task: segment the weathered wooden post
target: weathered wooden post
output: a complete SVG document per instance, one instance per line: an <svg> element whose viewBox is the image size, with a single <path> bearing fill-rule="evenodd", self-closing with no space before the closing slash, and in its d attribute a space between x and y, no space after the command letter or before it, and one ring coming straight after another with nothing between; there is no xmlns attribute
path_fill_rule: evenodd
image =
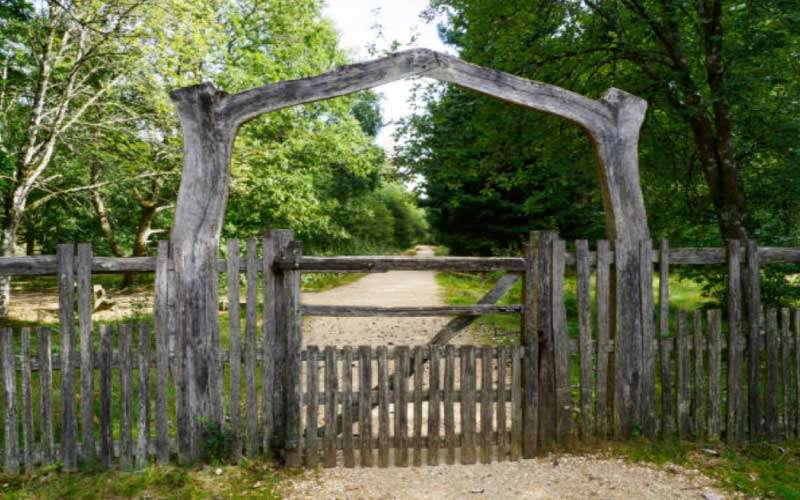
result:
<svg viewBox="0 0 800 500"><path fill-rule="evenodd" d="M595 147L600 161L599 175L603 189L609 239L615 241L617 302L616 325L623 346L641 337L641 301L639 295L639 241L649 238L638 170L638 138L646 107L646 101L617 89L609 89L600 99L594 100L555 86L472 65L454 57L424 49L414 49L367 62L351 65L311 78L275 83L229 96L208 83L172 91L171 96L176 105L184 134L184 166L172 230L177 298L177 332L184 345L188 408L193 454L197 455L197 426L200 419L212 417L214 341L218 336L216 259L229 186L231 149L238 127L258 115L296 105L345 95L411 76L424 76L455 84L528 108L566 118L586 130ZM638 380L642 359L631 359L626 353L622 374L627 382ZM633 418L626 414L620 416L622 435L630 431Z"/></svg>

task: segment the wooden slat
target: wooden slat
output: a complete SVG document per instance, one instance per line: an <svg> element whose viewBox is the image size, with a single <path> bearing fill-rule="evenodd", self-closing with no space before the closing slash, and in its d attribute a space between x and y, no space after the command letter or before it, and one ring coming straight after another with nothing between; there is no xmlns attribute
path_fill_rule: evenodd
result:
<svg viewBox="0 0 800 500"><path fill-rule="evenodd" d="M674 434L676 428L675 421L675 415L673 410L672 357L672 343L662 337L660 340L660 366L661 402L661 416L662 420L661 427L662 435L667 436Z"/></svg>
<svg viewBox="0 0 800 500"><path fill-rule="evenodd" d="M697 436L701 438L705 436L705 402L706 398L705 383L704 358L705 344L702 321L702 311L696 309L693 313L693 357L694 363L693 376L693 430Z"/></svg>
<svg viewBox="0 0 800 500"><path fill-rule="evenodd" d="M474 464L476 460L475 435L475 351L473 346L466 345L460 348L461 373L460 384L461 401L460 405L461 415L461 464Z"/></svg>
<svg viewBox="0 0 800 500"><path fill-rule="evenodd" d="M113 458L112 410L112 350L111 327L104 323L100 328L100 432L100 457L102 465L107 468L111 466Z"/></svg>
<svg viewBox="0 0 800 500"><path fill-rule="evenodd" d="M78 245L76 273L77 277L77 303L79 326L80 348L80 381L81 425L82 439L81 454L83 459L89 461L93 460L95 452L93 425L94 417L93 387L92 332L92 321L93 293L91 276L92 248L90 244L83 243Z"/></svg>
<svg viewBox="0 0 800 500"><path fill-rule="evenodd" d="M53 401L52 397L53 391L53 370L51 350L51 333L49 329L40 326L37 330L38 343L39 381L40 420L39 418L41 461L42 465L47 465L51 463L55 454L54 428Z"/></svg>
<svg viewBox="0 0 800 500"><path fill-rule="evenodd" d="M355 459L353 443L353 416L352 375L353 355L351 347L345 345L344 350L344 358L342 366L343 398L342 396L342 424L343 446L344 466L350 468L355 467Z"/></svg>
<svg viewBox="0 0 800 500"><path fill-rule="evenodd" d="M33 468L33 448L34 436L33 413L33 399L31 375L30 332L30 327L23 327L21 330L21 348L20 352L21 370L21 392L22 416L21 420L22 426L22 460L26 471L30 472Z"/></svg>
<svg viewBox="0 0 800 500"><path fill-rule="evenodd" d="M408 424L407 420L408 400L408 380L410 367L409 364L409 356L410 354L408 346L399 346L395 352L397 357L395 361L395 376L393 385L395 394L395 420L394 424L395 442L395 466L408 466Z"/></svg>
<svg viewBox="0 0 800 500"><path fill-rule="evenodd" d="M123 470L131 469L132 465L133 442L132 435L132 349L131 326L127 324L121 324L118 331L119 337L118 347L120 362L120 400L120 464Z"/></svg>
<svg viewBox="0 0 800 500"><path fill-rule="evenodd" d="M593 358L592 346L590 280L590 267L588 241L579 239L576 243L577 307L578 317L580 367L580 386L581 436L585 439L592 435L594 430L594 423L591 409L593 389L593 368L592 364Z"/></svg>
<svg viewBox="0 0 800 500"><path fill-rule="evenodd" d="M373 467L372 435L371 410L372 364L371 348L367 345L359 346L358 352L359 354L359 436L360 464L364 467Z"/></svg>
<svg viewBox="0 0 800 500"><path fill-rule="evenodd" d="M300 300L300 271L285 271L283 275L282 295L284 302L282 309L284 315L286 355L285 391L286 399L286 464L291 467L297 467L301 466L300 445L301 379L302 319ZM302 257L302 248L300 242L293 241L288 244L285 254L296 260ZM352 425L349 432L352 434Z"/></svg>
<svg viewBox="0 0 800 500"><path fill-rule="evenodd" d="M430 399L428 403L427 436L427 465L439 465L440 425L440 346L433 345L428 347L429 351L429 385Z"/></svg>
<svg viewBox="0 0 800 500"><path fill-rule="evenodd" d="M424 374L423 365L423 346L415 346L413 352L414 373L413 406L414 411L413 416L413 454L412 465L417 466L422 466L422 448L423 444L422 427L422 408L423 402L422 398L423 378Z"/></svg>
<svg viewBox="0 0 800 500"><path fill-rule="evenodd" d="M389 408L390 404L389 383L388 350L386 346L381 346L377 347L378 361L379 412L378 427L378 465L385 468L389 466L389 450L390 428ZM331 423L335 423L335 419L326 422L326 432Z"/></svg>
<svg viewBox="0 0 800 500"><path fill-rule="evenodd" d="M795 437L800 437L800 309L794 309L794 344L795 348L794 355L794 364L795 370L794 374L795 386L795 432Z"/></svg>
<svg viewBox="0 0 800 500"><path fill-rule="evenodd" d="M8 475L18 475L20 468L19 455L18 415L16 385L15 354L13 349L13 331L8 327L0 329L0 342L3 382L4 430L4 472Z"/></svg>
<svg viewBox="0 0 800 500"><path fill-rule="evenodd" d="M275 265L282 269L296 269L300 271L331 272L351 271L356 272L381 272L397 270L416 271L428 270L474 272L509 271L522 271L524 266L523 259L512 257L429 257L421 258L417 257L369 256L346 256L326 257L306 256L298 261L290 262L280 258Z"/></svg>
<svg viewBox="0 0 800 500"><path fill-rule="evenodd" d="M678 311L677 339L677 409L678 431L680 437L685 439L689 436L690 430L690 421L691 395L689 382L690 378L690 372L689 343L686 312Z"/></svg>
<svg viewBox="0 0 800 500"><path fill-rule="evenodd" d="M229 413L230 423L233 434L233 454L238 457L242 452L241 426L240 419L240 404L241 382L240 377L242 357L241 353L240 314L239 310L240 302L239 267L240 251L238 239L230 239L227 243L227 254L228 260L227 279L229 342L229 382L230 392Z"/></svg>
<svg viewBox="0 0 800 500"><path fill-rule="evenodd" d="M150 352L149 327L143 323L139 325L138 350L138 367L139 397L137 409L137 438L135 458L137 468L143 468L149 463L148 456L148 445L150 441L150 370L149 362Z"/></svg>
<svg viewBox="0 0 800 500"><path fill-rule="evenodd" d="M766 381L764 393L765 399L765 420L767 435L770 440L777 440L780 434L779 427L778 402L778 379L779 363L778 359L777 312L773 307L767 310L766 331Z"/></svg>
<svg viewBox="0 0 800 500"><path fill-rule="evenodd" d="M781 317L780 327L781 335L780 343L781 351L781 383L782 405L782 422L783 438L789 439L794 435L792 423L794 419L792 410L791 399L792 390L791 367L791 349L790 324L790 312L788 308L781 308Z"/></svg>
<svg viewBox="0 0 800 500"><path fill-rule="evenodd" d="M507 424L507 405L506 401L507 397L507 366L509 362L509 357L510 351L508 347L502 347L498 349L496 398L497 402L496 408L497 444L497 455L498 461L503 461L507 459L509 444L509 439Z"/></svg>
<svg viewBox="0 0 800 500"><path fill-rule="evenodd" d="M65 471L76 471L77 465L75 396L74 383L74 358L72 354L74 344L74 321L73 317L74 277L73 269L74 257L74 247L71 243L57 246L58 258L59 304L61 371L61 414L62 420L61 443L61 460Z"/></svg>
<svg viewBox="0 0 800 500"><path fill-rule="evenodd" d="M609 432L609 414L607 404L609 400L608 384L609 370L610 336L610 309L609 305L610 291L610 256L608 240L599 240L597 245L596 298L597 322L597 357L596 390L596 415L597 435L601 438L607 437Z"/></svg>
<svg viewBox="0 0 800 500"><path fill-rule="evenodd" d="M722 427L723 417L722 413L721 366L721 352L722 348L721 329L721 315L718 309L707 311L707 322L709 334L708 363L708 371L709 375L708 388L708 437L710 441L715 441L719 440Z"/></svg>
<svg viewBox="0 0 800 500"><path fill-rule="evenodd" d="M726 436L728 442L733 443L744 438L746 413L742 382L742 370L743 364L741 347L742 341L742 294L741 271L741 248L739 240L727 240L728 275L727 281L728 349L727 355L728 387L728 398Z"/></svg>
<svg viewBox="0 0 800 500"><path fill-rule="evenodd" d="M660 371L659 376L662 388L661 395L661 431L663 435L668 435L673 433L675 429L674 418L672 411L671 366L670 345L663 341L670 335L669 328L669 247L668 240L661 238L659 255L667 258L660 258L659 267L659 324L658 337Z"/></svg>
<svg viewBox="0 0 800 500"><path fill-rule="evenodd" d="M531 458L536 455L540 443L546 446L552 442L555 426L554 414L550 411L540 411L540 407L551 408L555 406L554 380L552 352L552 339L550 307L550 260L551 256L550 245L553 234L548 232L531 232L526 249L525 279L523 289L522 342L525 354L523 384L523 430L521 454L526 458Z"/></svg>
<svg viewBox="0 0 800 500"><path fill-rule="evenodd" d="M760 393L760 344L759 340L761 308L760 279L760 265L758 255L758 249L755 241L751 240L747 242L747 266L745 279L747 298L746 302L747 306L748 363L748 409L750 440L756 440L762 435Z"/></svg>
<svg viewBox="0 0 800 500"><path fill-rule="evenodd" d="M552 289L552 314L553 348L555 363L556 405L556 441L563 444L569 439L572 426L572 414L574 406L572 395L569 348L569 342L566 321L566 310L564 300L565 242L560 239L555 239L552 243Z"/></svg>
<svg viewBox="0 0 800 500"><path fill-rule="evenodd" d="M522 437L522 383L521 379L522 373L521 367L522 349L520 346L514 346L511 351L511 367L512 371L511 380L511 434L509 454L510 454L510 459L515 461L519 459L521 455Z"/></svg>
<svg viewBox="0 0 800 500"><path fill-rule="evenodd" d="M169 241L160 240L158 244L156 266L155 291L155 307L154 305L156 336L156 397L155 416L156 438L156 454L158 463L163 465L168 463L170 458L169 439L168 391L169 369L169 345L168 288Z"/></svg>
<svg viewBox="0 0 800 500"><path fill-rule="evenodd" d="M389 317L428 317L451 316L475 316L487 314L513 314L520 313L522 309L520 305L477 304L465 306L430 306L414 307L408 306L390 307L368 306L334 305L302 305L302 313L307 316L342 317L370 317L374 316Z"/></svg>
<svg viewBox="0 0 800 500"><path fill-rule="evenodd" d="M451 345L446 345L445 350L444 392L444 426L446 453L446 462L449 466L455 463L455 433L454 400L455 348Z"/></svg>
<svg viewBox="0 0 800 500"><path fill-rule="evenodd" d="M492 347L485 346L481 348L481 399L480 406L481 410L480 423L481 434L480 453L480 462L486 464L491 463L491 455L493 444L493 428L492 424L493 414L492 401L493 403L492 378L493 374L492 363L494 353ZM498 405L502 403L498 400Z"/></svg>
<svg viewBox="0 0 800 500"><path fill-rule="evenodd" d="M256 239L250 237L246 244L246 305L244 351L244 372L246 391L246 428L245 451L248 456L252 457L257 454L260 440L258 425L258 406L255 383L255 363L257 316L257 285L258 279L256 266L257 256Z"/></svg>
<svg viewBox="0 0 800 500"><path fill-rule="evenodd" d="M641 393L641 423L643 436L653 438L656 433L656 409L655 405L656 389L655 379L656 361L656 349L655 316L653 294L653 283L652 242L648 239L640 242L640 288L642 311L641 323L642 327L642 358Z"/></svg>
<svg viewBox="0 0 800 500"><path fill-rule="evenodd" d="M318 358L319 351L317 346L312 345L307 347L308 356L307 367L307 382L308 402L306 408L306 429L305 436L306 466L313 469L317 467L320 454L318 436Z"/></svg>
<svg viewBox="0 0 800 500"><path fill-rule="evenodd" d="M325 418L324 441L323 445L324 451L324 455L323 466L327 468L336 467L336 439L337 435L336 430L337 404L338 384L337 363L335 355L335 347L331 346L326 346L324 351L325 363Z"/></svg>

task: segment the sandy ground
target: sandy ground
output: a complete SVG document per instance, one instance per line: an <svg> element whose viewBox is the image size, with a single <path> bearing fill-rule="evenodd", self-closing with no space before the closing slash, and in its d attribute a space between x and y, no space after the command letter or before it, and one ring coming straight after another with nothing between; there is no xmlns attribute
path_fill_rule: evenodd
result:
<svg viewBox="0 0 800 500"><path fill-rule="evenodd" d="M306 473L302 478L294 479L287 492L288 498L329 499L413 499L512 498L559 499L598 498L630 499L635 498L664 499L717 499L726 497L710 487L711 481L695 471L687 471L674 467L662 469L630 464L618 460L579 456L561 456L511 462L496 462L489 465L467 465L346 469L341 467ZM304 319L304 345L352 345L424 345L447 322L448 318L330 318L315 317ZM444 305L434 272L390 272L370 275L354 283L324 292L303 294L303 302L311 304L397 306ZM453 343L468 343L472 341L469 332L462 332ZM432 256L431 247L419 247L417 256ZM373 429L377 428L377 422L373 420ZM460 415L456 407L456 421Z"/></svg>

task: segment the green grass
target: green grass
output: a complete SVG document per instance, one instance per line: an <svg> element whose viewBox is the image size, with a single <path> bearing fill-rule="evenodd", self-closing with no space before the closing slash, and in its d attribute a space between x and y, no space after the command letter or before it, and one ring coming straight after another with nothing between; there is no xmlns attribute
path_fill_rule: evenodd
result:
<svg viewBox="0 0 800 500"><path fill-rule="evenodd" d="M145 498L182 499L187 498L241 498L277 499L283 497L282 487L286 484L285 480L293 471L277 470L270 462L259 460L243 460L237 465L226 465L198 467L151 466L137 472L108 471L86 468L74 473L61 473L54 467L42 469L32 473L12 477L0 475L0 497L12 499L57 498L101 499L138 497Z"/></svg>

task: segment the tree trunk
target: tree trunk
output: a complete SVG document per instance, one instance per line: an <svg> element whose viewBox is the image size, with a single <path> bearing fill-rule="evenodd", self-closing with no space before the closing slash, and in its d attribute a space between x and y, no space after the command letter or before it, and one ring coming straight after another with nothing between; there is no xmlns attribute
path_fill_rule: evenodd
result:
<svg viewBox="0 0 800 500"><path fill-rule="evenodd" d="M4 202L4 214L2 232L0 235L0 253L4 257L10 257L16 254L17 235L19 227L24 211L27 194L19 186L6 195ZM11 299L11 276L0 276L0 318L7 317Z"/></svg>

